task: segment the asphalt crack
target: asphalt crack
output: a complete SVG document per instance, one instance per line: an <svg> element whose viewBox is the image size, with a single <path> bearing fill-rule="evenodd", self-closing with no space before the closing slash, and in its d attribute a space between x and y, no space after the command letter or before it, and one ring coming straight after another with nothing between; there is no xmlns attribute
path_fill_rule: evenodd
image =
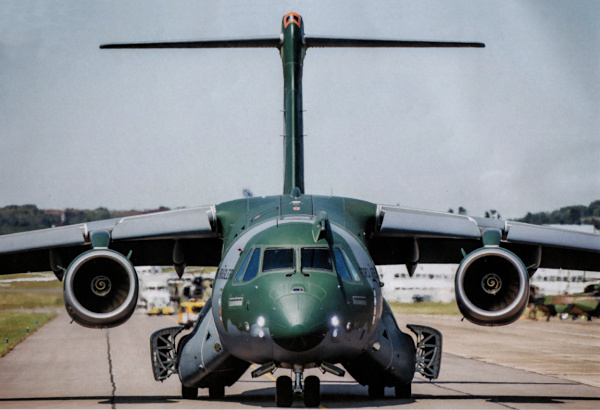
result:
<svg viewBox="0 0 600 410"><path fill-rule="evenodd" d="M506 408L515 410L519 408L513 407L509 405L494 398L487 396L475 394L472 394L462 390L456 389L441 385L435 382L430 383L440 388L472 397L484 400L489 402L494 403Z"/></svg>
<svg viewBox="0 0 600 410"><path fill-rule="evenodd" d="M107 355L108 359L109 371L110 380L112 387L111 397L110 399L111 409L116 409L116 403L115 399L116 391L116 385L113 372L113 367L111 354L110 335L109 331L106 332L107 348Z"/></svg>

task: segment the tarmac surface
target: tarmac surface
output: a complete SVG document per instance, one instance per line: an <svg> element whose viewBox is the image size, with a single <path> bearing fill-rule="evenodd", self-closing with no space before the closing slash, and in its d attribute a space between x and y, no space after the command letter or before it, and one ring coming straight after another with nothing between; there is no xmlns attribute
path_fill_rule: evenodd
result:
<svg viewBox="0 0 600 410"><path fill-rule="evenodd" d="M321 408L390 408L507 409L600 409L600 321L589 323L553 320L549 323L523 320L509 326L490 328L475 326L454 316L397 315L399 324L416 323L438 328L444 334L444 352L440 377L432 383L416 374L411 399L403 400L395 398L393 389L386 389L386 397L381 400L369 400L366 387L358 384L348 376L343 378L307 371L304 375L317 374L321 379ZM149 336L158 329L175 325L176 317L150 317L138 312L123 326L105 330L88 329L71 323L65 311L20 344L0 361L0 408L100 408L111 409L144 408L239 408L274 407L275 378L290 371L279 370L274 374L252 379L248 372L233 386L226 388L226 398L210 402L207 390L200 389L199 399L186 401L180 397L180 383L176 375L161 383L154 381L150 361ZM299 397L292 407L305 407Z"/></svg>

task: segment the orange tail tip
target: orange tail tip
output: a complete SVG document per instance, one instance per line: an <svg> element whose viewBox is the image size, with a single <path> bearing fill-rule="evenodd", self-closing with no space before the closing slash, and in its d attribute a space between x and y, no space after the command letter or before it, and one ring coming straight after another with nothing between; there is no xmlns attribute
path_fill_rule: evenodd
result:
<svg viewBox="0 0 600 410"><path fill-rule="evenodd" d="M287 28L289 24L295 24L300 28L301 28L302 20L300 15L294 12L289 12L283 17L284 28Z"/></svg>

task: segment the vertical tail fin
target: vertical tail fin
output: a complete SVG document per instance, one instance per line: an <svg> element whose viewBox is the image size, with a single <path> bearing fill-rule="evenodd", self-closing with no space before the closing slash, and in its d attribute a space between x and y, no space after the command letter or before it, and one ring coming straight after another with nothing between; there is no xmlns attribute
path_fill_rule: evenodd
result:
<svg viewBox="0 0 600 410"><path fill-rule="evenodd" d="M302 73L303 61L306 49L310 47L389 47L412 48L482 48L486 46L482 43L397 40L339 38L325 37L305 37L303 19L297 13L291 12L283 17L280 37L237 39L184 41L144 43L126 43L101 45L100 49L161 48L255 48L274 47L280 50L283 68L284 84L284 180L283 194L304 194L304 166L302 100Z"/></svg>

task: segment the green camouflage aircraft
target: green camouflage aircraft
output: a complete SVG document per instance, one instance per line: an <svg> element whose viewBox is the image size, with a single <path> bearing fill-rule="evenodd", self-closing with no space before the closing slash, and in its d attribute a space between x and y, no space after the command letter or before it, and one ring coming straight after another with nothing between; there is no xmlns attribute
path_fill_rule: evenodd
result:
<svg viewBox="0 0 600 410"><path fill-rule="evenodd" d="M426 326L408 325L416 339L401 331L382 293L376 265L405 264L411 274L419 263L460 263L455 280L456 301L464 317L478 325L501 325L513 322L523 313L529 298L529 279L538 267L590 270L600 270L600 236L511 222L402 208L349 198L311 195L305 193L303 164L302 73L305 51L312 47L485 47L480 43L469 43L306 37L302 18L294 12L283 17L280 35L268 38L107 45L100 48L169 48L272 47L279 51L283 65L284 93L284 179L282 195L246 198L213 205L0 236L0 274L51 269L64 284L65 307L75 322L88 327L112 327L126 322L136 307L138 285L134 265L173 265L180 276L187 266L218 266L213 293L190 334L181 333L183 326L160 330L151 336L154 376L159 381L177 372L182 384L182 397L196 398L199 388L208 388L209 396L217 399L254 363L258 367L251 372L254 378L283 367L291 376L280 376L276 382L276 405L292 406L294 395L301 395L307 407L320 404L320 383L317 376L303 377L305 369L315 368L341 377L347 371L360 385L368 385L369 397L383 397L385 387L394 387L397 398L409 398L415 370L434 379L440 370L442 338L439 332Z"/></svg>
<svg viewBox="0 0 600 410"><path fill-rule="evenodd" d="M600 284L592 284L585 287L582 293L540 296L534 294L530 296L530 303L533 312L538 311L542 312L549 322L550 317L559 315L561 316L566 314L574 319L580 316L583 316L590 320L594 317L600 317Z"/></svg>

